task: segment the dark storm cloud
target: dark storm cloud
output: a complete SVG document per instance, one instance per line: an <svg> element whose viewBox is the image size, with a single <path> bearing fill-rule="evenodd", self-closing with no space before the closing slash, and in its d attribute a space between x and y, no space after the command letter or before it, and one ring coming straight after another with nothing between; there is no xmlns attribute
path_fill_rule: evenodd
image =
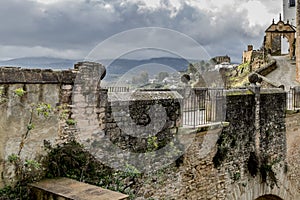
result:
<svg viewBox="0 0 300 200"><path fill-rule="evenodd" d="M143 7L143 3L134 3L119 0L113 1L98 1L92 0L68 2L60 2L52 4L43 4L35 2L16 0L1 0L0 3L0 45L5 46L21 46L30 47L39 46L62 51L66 49L82 50L87 52L100 42L114 34L134 28L153 26L168 28L173 29L188 35L200 43L212 56L228 54L236 59L240 59L242 52L250 42L260 46L260 41L262 41L265 27L257 26L250 28L246 10L237 11L235 6L225 8L217 12L213 12L192 7L183 2L180 8L172 7L170 1L162 1L160 7L155 9L148 9ZM16 51L16 57L22 57L22 55L17 55Z"/></svg>

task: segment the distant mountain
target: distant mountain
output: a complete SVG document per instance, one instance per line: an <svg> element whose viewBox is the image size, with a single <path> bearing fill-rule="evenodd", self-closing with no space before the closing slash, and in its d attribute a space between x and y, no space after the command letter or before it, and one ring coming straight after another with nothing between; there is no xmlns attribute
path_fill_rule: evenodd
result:
<svg viewBox="0 0 300 200"><path fill-rule="evenodd" d="M136 67L142 66L148 64L157 64L172 68L177 71L182 71L186 70L189 64L189 61L185 60L186 59L167 57L161 57L157 58L154 58L141 60L125 59L117 59L112 61L110 60L100 60L99 62L105 65L107 69L108 74L123 74Z"/></svg>
<svg viewBox="0 0 300 200"><path fill-rule="evenodd" d="M166 66L172 68L177 71L182 71L187 69L189 61L180 58L164 57L160 57L158 58L154 58L141 60L127 59L118 59L111 61L113 60L106 59L97 61L101 63L107 68L107 74L123 74L132 69L136 67L141 66L147 64L158 64ZM63 59L61 58L43 57L26 57L22 58L18 58L4 61L0 61L0 66L10 66L28 68L39 68L62 69L66 69L73 68L75 63L82 60Z"/></svg>
<svg viewBox="0 0 300 200"><path fill-rule="evenodd" d="M4 61L0 61L0 66L9 66L27 68L39 68L62 69L66 69L73 68L74 64L78 61L75 60L58 58L46 57L25 57L21 58L18 58Z"/></svg>

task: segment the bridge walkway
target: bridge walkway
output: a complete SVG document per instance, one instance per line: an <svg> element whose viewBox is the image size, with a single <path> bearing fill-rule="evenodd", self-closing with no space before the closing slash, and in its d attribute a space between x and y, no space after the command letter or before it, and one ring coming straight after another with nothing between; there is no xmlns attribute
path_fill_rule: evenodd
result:
<svg viewBox="0 0 300 200"><path fill-rule="evenodd" d="M265 77L274 82L278 83L278 85L284 85L286 91L289 91L291 87L298 86L300 85L297 81L296 83L296 66L295 61L289 59L289 56L273 56L272 58L276 59L277 69L272 72Z"/></svg>

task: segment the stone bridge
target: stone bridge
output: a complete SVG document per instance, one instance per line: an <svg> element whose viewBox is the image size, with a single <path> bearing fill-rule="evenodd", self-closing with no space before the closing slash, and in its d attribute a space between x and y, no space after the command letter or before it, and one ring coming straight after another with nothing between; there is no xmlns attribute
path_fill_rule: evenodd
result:
<svg viewBox="0 0 300 200"><path fill-rule="evenodd" d="M118 159L125 160L140 170L144 169L145 163L164 172L151 177L151 181L140 186L136 195L137 199L203 199L253 200L272 199L296 200L300 199L300 151L299 142L300 114L295 112L286 114L286 93L280 89L262 89L258 97L252 89L234 90L226 91L226 106L225 123L203 129L184 129L181 125L180 105L181 97L177 92L152 92L136 93L135 96L125 97L114 96L114 100L108 99L106 90L101 89L101 80L105 74L105 67L96 63L78 63L74 70L64 71L59 72L46 70L27 70L15 68L0 68L0 107L2 115L0 117L0 153L1 163L0 170L2 175L0 179L2 187L12 183L14 179L14 173L8 161L8 156L17 151L28 121L28 105L34 102L47 102L54 106L68 104L72 111L71 118L77 121L77 126L69 126L57 116L52 116L46 121L36 118L37 126L32 131L27 139L20 157L33 159L44 154L43 145L44 139L53 144L61 143L72 137L82 143L102 161L109 155L108 164L112 164L118 168L123 169ZM128 156L117 151L107 155L103 152L107 144L112 141L119 148L128 152L143 153L147 147L147 136L139 138L135 134L145 134L142 130L159 131L156 136L162 149L172 141L182 147L183 152L167 166L169 160L164 157L154 158L159 155L155 151L153 160L146 160L141 165L141 154ZM14 90L21 87L26 91L26 95L22 97L15 96ZM160 169L162 163L166 164L164 169ZM151 119L155 121L151 126ZM129 111L124 108L130 107Z"/></svg>

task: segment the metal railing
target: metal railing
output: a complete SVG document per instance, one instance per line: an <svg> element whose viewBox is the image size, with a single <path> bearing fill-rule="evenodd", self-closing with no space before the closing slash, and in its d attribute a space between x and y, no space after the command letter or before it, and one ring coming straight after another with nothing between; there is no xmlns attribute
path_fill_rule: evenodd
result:
<svg viewBox="0 0 300 200"><path fill-rule="evenodd" d="M223 121L225 116L225 89L221 88L187 88L183 89L174 89L182 95L183 99L181 107L182 119L182 125L185 126L194 128L198 126L211 124ZM287 110L300 110L300 85L292 88L287 93ZM129 87L105 87L105 89L108 89L108 92L129 92ZM168 89L145 89L142 91L164 91Z"/></svg>
<svg viewBox="0 0 300 200"><path fill-rule="evenodd" d="M182 109L182 121L184 126L196 127L202 125L209 124L217 122L221 122L224 117L224 90L217 88L218 89L212 88L193 88L189 90L185 90Z"/></svg>
<svg viewBox="0 0 300 200"><path fill-rule="evenodd" d="M108 92L129 92L129 87L105 87L103 88L108 90Z"/></svg>
<svg viewBox="0 0 300 200"><path fill-rule="evenodd" d="M214 124L212 123L220 122L224 120L225 113L224 105L225 107L225 93L223 88L186 88L184 89L175 89L171 91L176 91L181 94L183 98L181 106L181 115L182 125L188 127L194 128L203 125ZM104 89L108 89L108 92L129 92L129 87L107 87ZM140 91L170 91L170 89L144 89Z"/></svg>
<svg viewBox="0 0 300 200"><path fill-rule="evenodd" d="M288 93L287 94L287 109L290 110L299 110L300 108L300 86L295 86L297 87L292 87Z"/></svg>

